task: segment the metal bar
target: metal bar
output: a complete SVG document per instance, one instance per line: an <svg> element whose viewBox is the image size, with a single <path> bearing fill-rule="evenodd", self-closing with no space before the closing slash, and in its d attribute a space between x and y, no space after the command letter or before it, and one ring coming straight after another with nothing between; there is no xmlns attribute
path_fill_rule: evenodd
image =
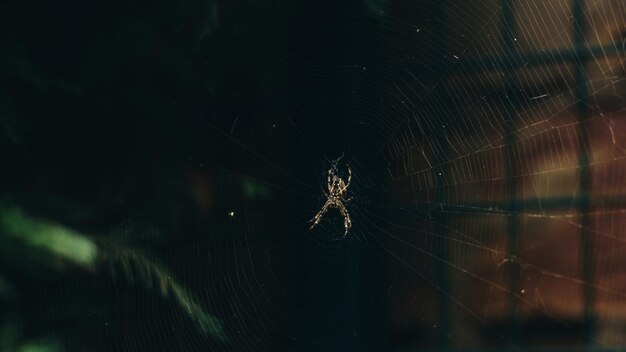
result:
<svg viewBox="0 0 626 352"><path fill-rule="evenodd" d="M623 351L623 347L614 347L592 346L586 346L582 347L576 346L572 346L568 347L545 347L525 348L523 352L612 352ZM485 348L450 348L445 351L447 352L499 352L503 349L496 347L487 347ZM424 348L416 348L414 349L410 349L410 351L421 352L427 352L431 350Z"/></svg>
<svg viewBox="0 0 626 352"><path fill-rule="evenodd" d="M576 117L579 122L577 126L579 157L579 189L577 206L581 216L580 250L581 266L581 276L584 281L590 284L582 286L583 294L583 314L582 321L585 341L587 345L593 344L595 336L595 324L593 314L594 291L593 286L593 237L589 229L590 203L589 194L591 183L590 162L592 156L588 153L589 143L589 138L587 134L587 122L590 112L587 102L589 95L587 85L588 81L586 69L586 61L582 60L582 55L577 55L575 74ZM573 20L572 27L573 33L573 46L582 52L585 42L586 23L585 16L585 0L573 0L572 8Z"/></svg>
<svg viewBox="0 0 626 352"><path fill-rule="evenodd" d="M559 211L566 215L578 210L578 204L585 200L578 196L569 196L567 197L554 197L543 199L539 198L519 199L511 200L512 205L504 201L500 202L478 201L469 201L460 203L444 202L434 202L430 201L418 202L408 200L403 202L398 199L394 204L398 206L392 211L396 212L423 213L435 214L439 212L444 212L458 214L476 215L487 214L499 214L504 215L508 213L507 208L510 205L516 209L515 214L522 216L526 215L531 216L539 216L549 212L557 218ZM592 198L586 197L591 208L597 207L609 211L612 209L617 209L621 210L626 208L626 196L622 195L599 195Z"/></svg>
<svg viewBox="0 0 626 352"><path fill-rule="evenodd" d="M505 107L506 123L505 138L507 162L506 169L507 180L506 185L506 213L510 214L507 218L507 252L511 263L515 263L514 259L518 256L519 217L515 215L517 211L516 197L518 184L516 159L517 151L517 143L516 112L518 104L515 91L517 84L515 77L516 60L502 63L508 66L504 73L504 89L508 103ZM509 293L509 348L518 348L520 343L520 330L517 293L520 274L519 267L515 265L508 265L510 295ZM502 18L501 36L503 53L510 58L515 58L517 50L515 44L516 22L514 4L514 0L501 0Z"/></svg>
<svg viewBox="0 0 626 352"><path fill-rule="evenodd" d="M447 179L449 171L448 157L447 132L445 128L448 118L445 107L447 92L441 83L435 91L435 97L439 100L435 106L439 107L440 111L434 111L434 115L441 120L437 122L438 127L435 133L438 146L435 155L438 165L436 179L436 189L435 200L442 203L447 201ZM438 298L438 323L436 339L438 349L447 350L450 345L450 303L448 298L439 293ZM434 37L439 39L444 53L448 52L448 28L447 1L441 0L434 4L434 17L437 21L433 30ZM434 231L441 235L434 243L436 256L448 262L449 252L449 245L447 237L449 218L447 214L442 212L435 216ZM436 261L436 282L441 291L450 292L450 280L447 263L441 261ZM441 72L439 79L444 83L447 77L446 63L442 59L436 72Z"/></svg>
<svg viewBox="0 0 626 352"><path fill-rule="evenodd" d="M577 62L579 60L585 61L600 56L612 56L626 53L626 46L612 44L591 47L583 43L569 48L549 50L551 51L516 52L494 56L485 56L474 58L462 58L456 63L448 68L450 74L470 74L513 69L523 67L531 67L541 65L546 65ZM513 67L510 63L514 63Z"/></svg>

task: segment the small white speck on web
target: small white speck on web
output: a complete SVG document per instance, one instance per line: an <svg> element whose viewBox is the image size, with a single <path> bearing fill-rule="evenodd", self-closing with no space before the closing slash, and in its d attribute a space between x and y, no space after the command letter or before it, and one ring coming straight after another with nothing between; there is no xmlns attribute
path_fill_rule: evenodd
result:
<svg viewBox="0 0 626 352"><path fill-rule="evenodd" d="M228 214L228 216L233 217L235 216L235 212L234 211L230 211Z"/></svg>
<svg viewBox="0 0 626 352"><path fill-rule="evenodd" d="M458 60L460 58L458 56L453 54L453 57Z"/></svg>
<svg viewBox="0 0 626 352"><path fill-rule="evenodd" d="M416 32L419 33L420 32L420 28L418 27L416 27Z"/></svg>

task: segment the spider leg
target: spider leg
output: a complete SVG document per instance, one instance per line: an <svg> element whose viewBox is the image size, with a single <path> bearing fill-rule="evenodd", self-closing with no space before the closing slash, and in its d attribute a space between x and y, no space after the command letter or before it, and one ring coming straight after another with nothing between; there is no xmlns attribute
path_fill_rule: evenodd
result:
<svg viewBox="0 0 626 352"><path fill-rule="evenodd" d="M340 193L342 193L346 191L349 186L351 181L352 173L351 169L349 165L346 165L348 170L348 177L346 182L343 188L342 188Z"/></svg>
<svg viewBox="0 0 626 352"><path fill-rule="evenodd" d="M328 207L333 204L332 203L330 199L326 201L326 202L319 212L316 214L314 218L309 221L309 222L313 222L313 223L310 228L311 229L316 226L320 222L322 217L325 213L326 212Z"/></svg>
<svg viewBox="0 0 626 352"><path fill-rule="evenodd" d="M330 191L331 185L331 177L332 169L329 169L327 179L327 186L329 189Z"/></svg>
<svg viewBox="0 0 626 352"><path fill-rule="evenodd" d="M344 218L344 226L345 230L344 237L348 234L348 232L352 225L350 217L348 212L345 206L342 202L337 202L337 207L340 211L341 213Z"/></svg>

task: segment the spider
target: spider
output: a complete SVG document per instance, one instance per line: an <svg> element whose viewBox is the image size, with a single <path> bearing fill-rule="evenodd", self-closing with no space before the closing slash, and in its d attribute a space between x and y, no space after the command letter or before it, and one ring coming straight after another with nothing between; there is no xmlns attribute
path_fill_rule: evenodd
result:
<svg viewBox="0 0 626 352"><path fill-rule="evenodd" d="M344 203L350 199L344 199L351 181L352 172L350 166L346 164L348 172L347 182L335 174L336 167L329 169L327 180L328 193L324 192L324 193L327 198L326 203L310 222L313 222L311 229L319 224L323 215L324 215L329 208L338 208L344 218L344 227L345 229L344 238L347 234L352 225L350 217Z"/></svg>

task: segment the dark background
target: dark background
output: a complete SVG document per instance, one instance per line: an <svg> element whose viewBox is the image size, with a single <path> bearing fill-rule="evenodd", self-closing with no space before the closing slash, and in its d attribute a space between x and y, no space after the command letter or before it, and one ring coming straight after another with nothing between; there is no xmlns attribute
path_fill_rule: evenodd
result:
<svg viewBox="0 0 626 352"><path fill-rule="evenodd" d="M193 325L168 300L140 286L112 279L104 268L89 276L76 269L56 279L37 281L18 269L6 273L19 286L24 339L50 335L61 340L69 349L128 350L284 349L315 350L334 348L362 349L367 341L382 342L374 328L380 324L380 308L366 304L370 294L363 276L369 266L355 267L366 250L358 242L316 229L311 240L307 222L321 206L326 171L332 159L345 155L340 164L343 173L355 145L364 157L354 168L354 190L371 174L368 182L380 182L382 164L373 144L359 143L363 136L349 133L364 65L371 69L369 94L375 98L381 74L371 62L378 58L361 59L359 53L383 40L363 40L358 28L365 25L380 26L360 2L261 3L194 1L69 2L13 1L2 5L3 186L4 204L17 204L29 213L102 238L126 236L131 249L139 248L167 264L186 286L197 292L209 311L223 320L231 343L221 344L195 331ZM316 246L332 250L320 257Z"/></svg>
<svg viewBox="0 0 626 352"><path fill-rule="evenodd" d="M599 76L617 81L612 96L580 79L588 59L610 62L609 56L575 51L569 57L537 33L550 33L550 18L515 10L514 1L465 3L454 1L417 1L409 4L381 1L157 1L8 1L0 5L0 96L2 168L2 207L19 207L29 216L75 230L96 242L101 253L94 267L71 266L56 271L22 259L2 259L0 275L17 293L4 297L3 333L16 341L12 348L37 340L52 350L135 351L258 350L287 351L370 351L505 346L590 346L598 339L592 312L567 314L536 297L527 301L517 293L525 283L517 269L500 269L500 259L515 263L525 245L516 242L536 225L522 225L534 203L523 196L528 164L549 151L555 159L569 150L553 138L517 147L517 128L527 132L533 118L513 119L528 111L551 120L555 115L532 100L545 92L557 108L563 99L573 120L601 111L616 117L623 112L622 65ZM340 212L330 209L321 224L310 231L308 222L325 202L326 172L334 164L345 179L349 164L353 172L348 208L354 225L345 239ZM202 332L172 293L163 293L155 277L169 277L194 295L204 311L223 323L223 334ZM563 193L561 211L573 213L582 228L590 228L588 194L595 193L583 172L575 185ZM591 273L572 263L581 297L568 305L588 308L593 293L583 287L596 287ZM515 15L523 24L536 19L535 40L516 48ZM529 261L547 281L560 271L559 263ZM588 18L574 10L581 1L566 2L572 16L562 32L576 33L576 20ZM595 151L583 138L571 168L591 166L581 150ZM486 287L504 292L505 308L491 308ZM577 44L589 45L602 24L615 24L601 17ZM504 155L473 159L483 142ZM591 255L577 247L564 256L582 262ZM622 56L622 38L615 36L609 46ZM520 69L528 64L543 69L535 77ZM524 50L544 53L544 59L517 55ZM567 73L557 79L552 65L562 64ZM612 224L606 233L621 237L621 230ZM563 39L568 48L575 45L575 34ZM531 238L532 245L551 243L545 238ZM618 279L607 279L613 291L619 291ZM483 72L498 65L497 79ZM562 230L539 225L549 236ZM478 176L485 167L499 175ZM551 223L543 203L540 218ZM619 165L617 153L605 159ZM488 252L478 255L468 243ZM619 194L607 186L601 194ZM570 287L557 286L567 297ZM533 313L523 314L526 302ZM614 224L615 218L596 222ZM421 155L433 162L426 167Z"/></svg>

